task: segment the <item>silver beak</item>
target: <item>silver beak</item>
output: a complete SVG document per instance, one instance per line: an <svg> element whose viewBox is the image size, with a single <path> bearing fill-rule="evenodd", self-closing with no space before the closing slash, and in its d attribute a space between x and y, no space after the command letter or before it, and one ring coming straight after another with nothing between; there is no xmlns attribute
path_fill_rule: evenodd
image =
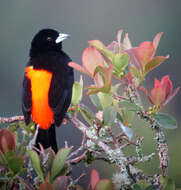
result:
<svg viewBox="0 0 181 190"><path fill-rule="evenodd" d="M66 39L70 38L70 35L69 34L59 33L59 36L57 38L55 42L58 43L59 43L65 40Z"/></svg>

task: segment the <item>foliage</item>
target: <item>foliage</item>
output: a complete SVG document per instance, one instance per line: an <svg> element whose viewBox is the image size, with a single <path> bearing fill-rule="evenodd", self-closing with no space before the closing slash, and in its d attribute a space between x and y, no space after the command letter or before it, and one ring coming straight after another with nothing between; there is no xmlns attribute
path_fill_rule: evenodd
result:
<svg viewBox="0 0 181 190"><path fill-rule="evenodd" d="M173 116L160 112L178 92L180 88L176 88L173 92L173 85L168 75L164 76L159 80L155 77L154 86L150 93L142 86L142 82L146 79L148 73L162 64L170 56L155 56L156 52L162 33L158 33L152 41L146 41L135 47L131 43L127 33L122 38L123 30L117 32L117 41L114 41L107 46L98 40L88 41L90 46L83 51L82 58L82 66L74 62L70 62L69 66L88 76L92 79L92 84L84 87L84 83L81 75L80 81L75 81L73 88L72 104L67 115L68 120L82 133L82 142L80 147L76 150L72 151L72 147L68 147L66 142L65 147L60 149L56 155L51 148L38 150L34 146L34 134L36 138L36 130L32 122L27 128L23 122L16 122L9 125L8 129L4 129L0 130L0 189L21 189L46 190L71 189L82 190L83 188L78 184L80 179L85 176L84 172L79 178L75 179L71 176L71 171L81 162L88 166L96 160L103 160L110 164L114 164L117 169L116 173L113 174L112 179L101 179L99 173L94 169L92 170L88 190L162 190L176 190L174 181L168 175L168 147L164 131L166 129L173 129L177 128L177 123ZM138 117L141 120L145 121L145 127L151 127L155 134L153 139L156 143L155 151L146 156L142 149L143 137L134 134L132 128L134 128L134 117ZM157 152L160 163L160 173L148 177L145 172L136 167L138 163L147 163L154 157ZM85 90L90 99L94 108L92 109L82 104L83 90ZM144 108L142 103L140 94L142 91L146 94L147 99L151 103L149 107ZM129 146L135 147L135 153L127 155L125 151ZM84 120L77 119L80 114Z"/></svg>

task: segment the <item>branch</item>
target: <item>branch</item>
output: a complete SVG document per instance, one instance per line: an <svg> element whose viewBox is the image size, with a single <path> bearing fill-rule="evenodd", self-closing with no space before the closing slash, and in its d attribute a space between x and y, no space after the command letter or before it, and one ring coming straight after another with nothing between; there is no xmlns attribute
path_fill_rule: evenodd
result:
<svg viewBox="0 0 181 190"><path fill-rule="evenodd" d="M13 116L11 117L0 117L0 123L11 123L17 121L24 121L24 116Z"/></svg>

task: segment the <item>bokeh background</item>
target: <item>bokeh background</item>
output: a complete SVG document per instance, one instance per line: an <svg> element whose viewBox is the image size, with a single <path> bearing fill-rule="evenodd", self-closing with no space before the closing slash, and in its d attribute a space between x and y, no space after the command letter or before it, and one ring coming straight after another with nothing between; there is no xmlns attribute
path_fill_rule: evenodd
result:
<svg viewBox="0 0 181 190"><path fill-rule="evenodd" d="M141 41L152 40L156 33L161 31L164 32L157 54L158 55L165 55L170 54L170 59L154 71L149 74L147 78L148 80L147 85L152 87L154 77L160 78L164 75L169 74L172 81L174 81L174 87L181 86L181 76L180 72L181 68L180 62L181 58L180 46L181 24L181 0L85 0L23 0L13 1L8 0L0 2L0 116L9 116L21 114L21 91L23 74L25 65L28 59L30 44L32 38L36 32L43 28L54 28L62 32L71 34L72 38L64 42L64 49L76 63L81 63L81 52L88 46L87 41L95 39L98 39L107 44L115 39L116 33L119 29L123 29L128 32L133 45L138 45ZM174 130L165 131L168 138L170 161L169 174L176 182L177 186L181 186L181 131L180 127L181 119L180 115L181 95L181 91L168 106L165 111L169 112L177 118L178 124L178 129ZM58 131L58 138L59 146L63 146L64 141L67 140L70 144L79 145L81 137L78 131L70 126L62 126ZM151 138L153 134L151 130L142 128L142 124L138 124L134 129L140 134L145 135L145 145L144 150L148 153L154 149L154 145ZM114 169L101 162L94 166L100 171L102 177L109 177ZM151 162L145 165L147 173L159 172L157 157ZM73 172L77 177L82 171L77 170ZM80 182L85 185L89 175ZM84 98L84 103L89 104L88 98ZM75 72L77 81L80 73Z"/></svg>

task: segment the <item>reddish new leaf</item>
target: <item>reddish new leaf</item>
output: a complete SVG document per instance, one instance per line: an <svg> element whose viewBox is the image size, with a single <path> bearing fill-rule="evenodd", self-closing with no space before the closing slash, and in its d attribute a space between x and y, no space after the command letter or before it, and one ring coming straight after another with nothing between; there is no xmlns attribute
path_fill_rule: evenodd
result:
<svg viewBox="0 0 181 190"><path fill-rule="evenodd" d="M157 33L153 40L153 44L155 49L155 52L159 44L161 38L163 34L163 32L159 32L158 35Z"/></svg>
<svg viewBox="0 0 181 190"><path fill-rule="evenodd" d="M73 68L91 77L92 77L91 73L84 68L78 64L74 62L69 62L68 65Z"/></svg>
<svg viewBox="0 0 181 190"><path fill-rule="evenodd" d="M101 54L93 47L89 47L87 48L83 51L82 58L82 63L84 68L92 74L90 75L93 75L96 67L99 66L104 66L104 60Z"/></svg>
<svg viewBox="0 0 181 190"><path fill-rule="evenodd" d="M52 184L48 182L45 182L40 185L39 190L54 190L53 185Z"/></svg>
<svg viewBox="0 0 181 190"><path fill-rule="evenodd" d="M139 46L137 50L138 57L143 67L143 71L145 66L150 60L151 60L155 52L155 49L153 43L149 41L144 41L146 42L142 42Z"/></svg>
<svg viewBox="0 0 181 190"><path fill-rule="evenodd" d="M97 183L99 182L100 178L99 174L94 168L91 173L90 182L90 183L92 190L94 190Z"/></svg>
<svg viewBox="0 0 181 190"><path fill-rule="evenodd" d="M4 128L0 130L0 151L1 149L2 153L6 154L5 153L11 150L15 150L16 146L15 142L15 138L14 136L8 129Z"/></svg>

